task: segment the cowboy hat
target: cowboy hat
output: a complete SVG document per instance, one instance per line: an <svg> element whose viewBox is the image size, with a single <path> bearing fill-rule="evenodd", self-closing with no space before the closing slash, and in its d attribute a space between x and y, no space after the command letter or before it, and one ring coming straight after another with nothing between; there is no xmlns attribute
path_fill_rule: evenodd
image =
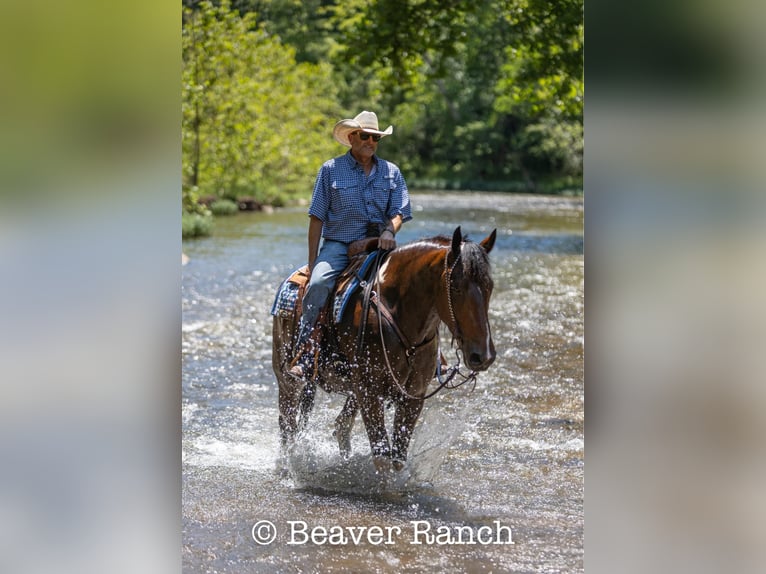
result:
<svg viewBox="0 0 766 574"><path fill-rule="evenodd" d="M378 129L378 118L374 112L367 111L363 111L352 119L345 119L340 121L334 126L333 135L338 142L347 147L351 147L348 138L349 134L355 131L362 131L383 136L391 135L393 132L393 126L389 125L384 132Z"/></svg>

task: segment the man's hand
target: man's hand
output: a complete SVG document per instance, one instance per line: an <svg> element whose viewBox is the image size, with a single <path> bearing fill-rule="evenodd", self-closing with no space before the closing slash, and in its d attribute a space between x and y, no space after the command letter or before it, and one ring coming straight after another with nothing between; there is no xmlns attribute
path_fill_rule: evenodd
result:
<svg viewBox="0 0 766 574"><path fill-rule="evenodd" d="M393 250L396 246L396 242L394 234L390 229L385 229L382 233L379 238L378 244L378 248L384 250Z"/></svg>

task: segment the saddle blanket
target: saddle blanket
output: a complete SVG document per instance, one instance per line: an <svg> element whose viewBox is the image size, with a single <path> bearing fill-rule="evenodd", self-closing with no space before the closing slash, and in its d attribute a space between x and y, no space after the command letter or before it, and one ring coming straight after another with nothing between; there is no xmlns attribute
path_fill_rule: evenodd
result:
<svg viewBox="0 0 766 574"><path fill-rule="evenodd" d="M292 272L288 278L283 281L277 291L276 296L271 309L271 314L275 316L286 317L290 317L295 311L297 306L300 293L307 283L309 279L308 270L308 266L305 265Z"/></svg>
<svg viewBox="0 0 766 574"><path fill-rule="evenodd" d="M349 300L369 273L377 255L377 250L365 256L363 262L354 273L354 268L359 264L353 261L350 266L341 276L333 297L333 319L336 323L340 322ZM292 273L279 287L271 311L272 316L289 317L294 314L299 303L300 293L308 279L308 270L305 265Z"/></svg>

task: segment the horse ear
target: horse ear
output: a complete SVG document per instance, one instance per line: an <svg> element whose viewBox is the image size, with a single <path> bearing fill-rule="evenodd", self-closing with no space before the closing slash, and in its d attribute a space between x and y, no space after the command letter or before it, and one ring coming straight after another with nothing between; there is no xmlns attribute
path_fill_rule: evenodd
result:
<svg viewBox="0 0 766 574"><path fill-rule="evenodd" d="M496 239L497 231L495 228L487 237L480 242L480 244L488 254L492 249Z"/></svg>
<svg viewBox="0 0 766 574"><path fill-rule="evenodd" d="M452 243L452 252L456 257L461 253L462 233L461 228L459 225L455 230L453 234Z"/></svg>

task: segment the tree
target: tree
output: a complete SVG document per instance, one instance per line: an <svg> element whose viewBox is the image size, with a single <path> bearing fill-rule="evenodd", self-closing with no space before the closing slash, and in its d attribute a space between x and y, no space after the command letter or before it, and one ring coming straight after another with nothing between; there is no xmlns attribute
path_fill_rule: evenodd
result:
<svg viewBox="0 0 766 574"><path fill-rule="evenodd" d="M308 195L318 164L338 151L329 135L334 122L368 108L377 111L382 120L395 124L395 137L386 140L385 154L399 163L412 183L429 179L461 186L536 190L550 179L577 178L582 174L583 46L582 0L242 0L223 0L218 8L208 1L184 0L184 187L232 195L243 193L264 197Z"/></svg>
<svg viewBox="0 0 766 574"><path fill-rule="evenodd" d="M538 173L558 173L566 175L578 175L582 173L583 97L583 43L582 0L560 0L556 3L528 0L523 11L508 11L505 16L509 26L518 31L519 39L505 49L506 60L495 85L496 98L493 108L497 113L524 119L523 125L514 138L515 147L520 148L519 163L523 168Z"/></svg>
<svg viewBox="0 0 766 574"><path fill-rule="evenodd" d="M581 173L582 137L582 0L488 0L480 3L473 0L347 0L335 7L336 28L344 35L336 66L341 68L345 62L346 77L366 83L367 91L399 118L407 118L405 139L398 138L389 145L407 159L411 170L424 176L486 181L520 178L533 188L535 180L557 175L577 175Z"/></svg>
<svg viewBox="0 0 766 574"><path fill-rule="evenodd" d="M217 6L207 1L185 10L182 34L183 57L182 92L183 175L185 188L232 198L248 194L263 202L274 203L310 190L318 167L334 150L330 132L337 115L336 94L328 64L296 63L294 50L268 35L251 12L242 16L232 8L228 0L224 0Z"/></svg>

